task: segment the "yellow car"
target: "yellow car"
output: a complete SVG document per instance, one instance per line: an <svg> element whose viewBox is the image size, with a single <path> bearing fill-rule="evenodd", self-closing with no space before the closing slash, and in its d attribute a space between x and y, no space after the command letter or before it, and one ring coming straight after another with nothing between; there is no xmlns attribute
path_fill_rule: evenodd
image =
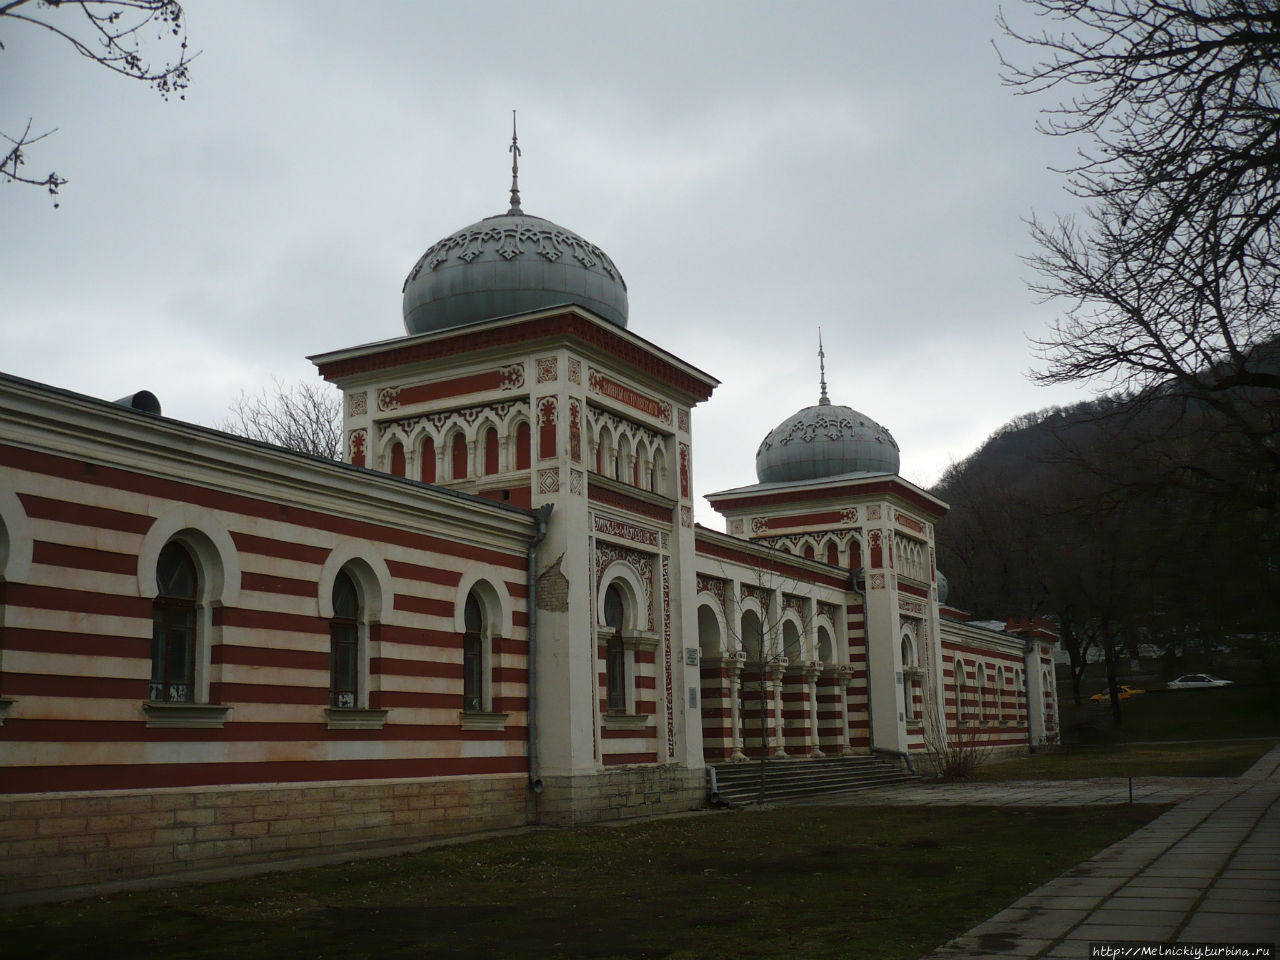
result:
<svg viewBox="0 0 1280 960"><path fill-rule="evenodd" d="M1118 699L1122 701L1127 699L1133 696L1145 693L1144 690L1132 688L1126 685L1120 685L1118 688ZM1093 701L1102 703L1110 701L1110 690L1105 690L1089 698Z"/></svg>

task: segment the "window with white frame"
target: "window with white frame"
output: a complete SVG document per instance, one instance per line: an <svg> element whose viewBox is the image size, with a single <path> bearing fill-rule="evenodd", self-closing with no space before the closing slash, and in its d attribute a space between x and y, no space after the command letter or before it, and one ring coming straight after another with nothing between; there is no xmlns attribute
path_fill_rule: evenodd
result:
<svg viewBox="0 0 1280 960"><path fill-rule="evenodd" d="M153 631L151 647L151 675L148 700L155 703L194 703L196 699L196 683L195 672L197 649L199 578L195 561L186 547L176 539L166 544L160 552L156 567L157 594L153 604Z"/></svg>

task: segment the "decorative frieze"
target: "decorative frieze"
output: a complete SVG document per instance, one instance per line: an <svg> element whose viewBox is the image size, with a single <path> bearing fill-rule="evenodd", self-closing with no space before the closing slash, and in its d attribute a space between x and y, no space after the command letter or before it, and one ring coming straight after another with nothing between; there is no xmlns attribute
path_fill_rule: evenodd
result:
<svg viewBox="0 0 1280 960"><path fill-rule="evenodd" d="M551 468L543 469L538 470L538 488L540 493L547 494L558 492L559 488L559 469L555 467Z"/></svg>
<svg viewBox="0 0 1280 960"><path fill-rule="evenodd" d="M558 379L558 357L553 356L549 357L539 358L536 361L536 383L542 383L553 382Z"/></svg>
<svg viewBox="0 0 1280 960"><path fill-rule="evenodd" d="M575 385L581 385L581 361L575 357L571 357L568 361L568 380Z"/></svg>
<svg viewBox="0 0 1280 960"><path fill-rule="evenodd" d="M690 415L687 409L680 407L678 410L678 429L687 435L690 431Z"/></svg>
<svg viewBox="0 0 1280 960"><path fill-rule="evenodd" d="M652 418L670 426L672 422L672 404L667 401L661 401L635 390L616 381L593 368L588 368L588 390L592 393L608 398L637 410Z"/></svg>
<svg viewBox="0 0 1280 960"><path fill-rule="evenodd" d="M350 417L357 417L367 415L367 405L368 391L362 390L346 394L347 414Z"/></svg>
<svg viewBox="0 0 1280 960"><path fill-rule="evenodd" d="M598 594L603 585L601 581L607 568L616 561L626 562L635 571L644 591L642 602L644 621L642 629L651 630L653 626L652 588L653 582L653 555L608 542L596 540L595 545L596 588Z"/></svg>
<svg viewBox="0 0 1280 960"><path fill-rule="evenodd" d="M609 517L593 514L593 526L596 533L627 540L646 546L658 548L658 536L657 532Z"/></svg>
<svg viewBox="0 0 1280 960"><path fill-rule="evenodd" d="M899 612L904 613L911 616L924 618L926 612L925 604L920 601L899 594L898 603Z"/></svg>
<svg viewBox="0 0 1280 960"><path fill-rule="evenodd" d="M900 511L895 511L895 519L897 523L921 535L925 534L925 524L913 517Z"/></svg>
<svg viewBox="0 0 1280 960"><path fill-rule="evenodd" d="M570 493L577 496L583 495L584 491L584 475L583 471L570 469Z"/></svg>
<svg viewBox="0 0 1280 960"><path fill-rule="evenodd" d="M710 576L699 573L696 578L698 593L708 593L715 597L722 613L727 609L727 582L723 579Z"/></svg>

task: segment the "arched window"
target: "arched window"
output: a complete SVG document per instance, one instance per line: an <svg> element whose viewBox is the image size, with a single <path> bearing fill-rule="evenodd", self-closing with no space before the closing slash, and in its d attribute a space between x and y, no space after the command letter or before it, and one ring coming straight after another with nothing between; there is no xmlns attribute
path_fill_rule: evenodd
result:
<svg viewBox="0 0 1280 960"><path fill-rule="evenodd" d="M650 467L650 476L649 489L657 493L665 493L663 486L663 475L665 471L665 455L660 447L655 446L652 453L652 459Z"/></svg>
<svg viewBox="0 0 1280 960"><path fill-rule="evenodd" d="M703 604L698 607L698 623L699 645L702 657L707 659L721 656L721 633L719 623L715 614L710 606Z"/></svg>
<svg viewBox="0 0 1280 960"><path fill-rule="evenodd" d="M157 563L157 596L153 603L153 632L151 650L151 675L148 698L153 702L195 703L195 672L197 617L198 576L195 561L185 546L176 540L166 544L160 552Z"/></svg>
<svg viewBox="0 0 1280 960"><path fill-rule="evenodd" d="M900 642L900 649L902 672L902 683L905 717L908 721L915 719L914 706L914 685L911 675L915 665L913 646L910 637L904 634Z"/></svg>
<svg viewBox="0 0 1280 960"><path fill-rule="evenodd" d="M957 719L961 721L967 719L968 707L965 701L966 676L963 661L957 657L954 663L954 680L956 691L956 711Z"/></svg>
<svg viewBox="0 0 1280 960"><path fill-rule="evenodd" d="M468 453L466 440L462 432L454 433L451 445L451 468L452 474L451 479L456 480L465 479L468 475Z"/></svg>
<svg viewBox="0 0 1280 960"><path fill-rule="evenodd" d="M837 543L834 541L828 541L826 549L826 562L834 566L839 564L839 552Z"/></svg>
<svg viewBox="0 0 1280 960"><path fill-rule="evenodd" d="M760 663L762 657L763 643L763 628L759 616L752 610L747 610L742 614L741 623L741 636L743 648L747 656L749 662Z"/></svg>
<svg viewBox="0 0 1280 960"><path fill-rule="evenodd" d="M626 713L628 708L626 673L626 655L623 639L624 609L621 591L615 582L606 589L604 608L604 619L606 632L606 672L607 710L616 713Z"/></svg>
<svg viewBox="0 0 1280 960"><path fill-rule="evenodd" d="M406 475L406 461L404 447L398 440L392 444L390 460L390 471L394 476L403 477Z"/></svg>
<svg viewBox="0 0 1280 960"><path fill-rule="evenodd" d="M355 582L345 569L337 572L332 592L333 616L330 622L330 706L334 708L355 708L359 706L360 649L359 644L360 597Z"/></svg>
<svg viewBox="0 0 1280 960"><path fill-rule="evenodd" d="M620 434L617 443L617 449L613 460L612 477L617 480L626 482L628 476L626 466L631 454L631 446L629 438L624 434Z"/></svg>
<svg viewBox="0 0 1280 960"><path fill-rule="evenodd" d="M481 713L486 710L485 667L486 626L483 606L476 591L472 590L467 597L464 610L465 631L463 637L463 711Z"/></svg>
<svg viewBox="0 0 1280 960"><path fill-rule="evenodd" d="M516 470L528 470L531 465L531 428L528 421L521 420L516 429Z"/></svg>
<svg viewBox="0 0 1280 960"><path fill-rule="evenodd" d="M997 719L1004 720L1006 711L1005 706L1005 678L1003 666L998 666L996 672L995 711Z"/></svg>
<svg viewBox="0 0 1280 960"><path fill-rule="evenodd" d="M495 428L490 427L485 430L483 448L484 454L483 475L491 475L499 473L499 450L498 435Z"/></svg>
<svg viewBox="0 0 1280 960"><path fill-rule="evenodd" d="M982 721L986 719L986 706L985 702L986 694L986 672L983 664L976 665L975 675L976 711L978 720Z"/></svg>
<svg viewBox="0 0 1280 960"><path fill-rule="evenodd" d="M426 483L435 483L437 476L436 453L434 440L430 437L426 437L423 442L421 454L420 479Z"/></svg>
<svg viewBox="0 0 1280 960"><path fill-rule="evenodd" d="M803 554L804 558L812 560L815 559L815 550L813 544L806 542L803 549Z"/></svg>
<svg viewBox="0 0 1280 960"><path fill-rule="evenodd" d="M834 647L830 633L825 626L819 625L817 629L817 653L819 661L826 665L832 665L835 661L835 656Z"/></svg>
<svg viewBox="0 0 1280 960"><path fill-rule="evenodd" d="M802 642L799 631L794 622L788 620L783 623L783 634L784 654L793 666L798 664L803 656Z"/></svg>

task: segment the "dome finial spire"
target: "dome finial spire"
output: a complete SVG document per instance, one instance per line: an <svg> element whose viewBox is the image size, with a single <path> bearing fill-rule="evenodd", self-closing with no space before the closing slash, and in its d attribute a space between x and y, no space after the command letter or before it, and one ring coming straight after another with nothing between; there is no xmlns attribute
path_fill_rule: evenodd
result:
<svg viewBox="0 0 1280 960"><path fill-rule="evenodd" d="M819 405L830 405L825 378L825 357L821 335L820 325L818 330L819 338L819 346L818 355L820 363L820 394Z"/></svg>
<svg viewBox="0 0 1280 960"><path fill-rule="evenodd" d="M507 215L522 215L518 185L518 157L522 154L518 144L516 125L516 112L513 108L513 133L511 145L508 150L512 155L512 184L510 192L510 208Z"/></svg>

